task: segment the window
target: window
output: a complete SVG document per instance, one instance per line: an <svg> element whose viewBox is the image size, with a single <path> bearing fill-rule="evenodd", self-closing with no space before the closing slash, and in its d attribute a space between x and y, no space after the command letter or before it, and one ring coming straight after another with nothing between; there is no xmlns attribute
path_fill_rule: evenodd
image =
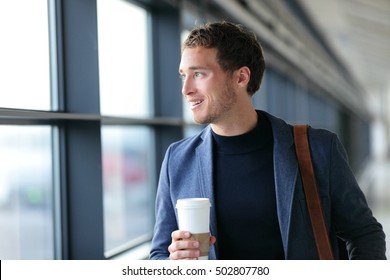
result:
<svg viewBox="0 0 390 280"><path fill-rule="evenodd" d="M105 115L141 117L148 117L151 113L149 104L148 83L148 62L147 17L147 12L141 8L122 0L106 1L108 0L98 0L98 25L99 53L100 99L101 113Z"/></svg>
<svg viewBox="0 0 390 280"><path fill-rule="evenodd" d="M106 251L112 250L125 244L129 244L138 245L137 242L143 242L150 239L153 228L154 202L153 198L154 189L153 184L152 159L154 152L151 148L153 145L152 140L152 134L149 128L145 127L135 127L105 126L102 130L103 162L104 209L105 233L105 247Z"/></svg>
<svg viewBox="0 0 390 280"><path fill-rule="evenodd" d="M100 106L102 116L112 116L110 125L103 125L101 130L102 144L103 182L105 252L108 257L127 248L132 247L146 241L150 240L153 229L154 203L154 172L152 172L154 164L154 145L152 128L142 125L120 125L115 123L116 117L141 119L151 117L151 99L149 94L148 83L152 82L149 76L148 19L148 14L146 10L125 1L119 0L113 1L97 0L98 18Z"/></svg>
<svg viewBox="0 0 390 280"><path fill-rule="evenodd" d="M0 125L0 153L1 157L0 168L0 259L54 259L53 206L52 146L51 137L52 129L48 126L34 126Z"/></svg>
<svg viewBox="0 0 390 280"><path fill-rule="evenodd" d="M19 0L17 1L0 1L0 34L1 38L0 51L0 71L1 75L0 92L0 107L4 107L24 109L51 110L50 82L49 28L48 21L48 0L42 0L35 1L25 0Z"/></svg>
<svg viewBox="0 0 390 280"><path fill-rule="evenodd" d="M176 55L166 57L167 53L181 53L175 38L179 38L179 11L170 4L127 0L68 1L45 0L0 1L0 73L2 73L0 87L0 177L0 259L104 259L114 257L139 245L136 251L143 253L136 258L147 257L147 248L153 234L155 193L159 167L168 144L182 138L181 103L176 97L178 84ZM152 51L156 67L150 68ZM164 39L167 33L171 36L169 40ZM149 37L156 40L151 44ZM155 81L150 73L156 76Z"/></svg>
<svg viewBox="0 0 390 280"><path fill-rule="evenodd" d="M16 116L17 124L14 118L6 115L4 119L0 112L0 156L0 259L51 259L56 258L55 237L56 233L54 229L60 221L55 221L54 216L55 209L54 178L55 171L53 141L53 127L42 122L38 125L32 124L32 120L27 115ZM52 108L50 60L51 51L49 33L49 7L52 1L42 0L33 1L25 0L16 1L0 1L0 34L1 38L0 51L0 71L1 75L0 90L0 108L7 108L19 113L26 109L48 111Z"/></svg>

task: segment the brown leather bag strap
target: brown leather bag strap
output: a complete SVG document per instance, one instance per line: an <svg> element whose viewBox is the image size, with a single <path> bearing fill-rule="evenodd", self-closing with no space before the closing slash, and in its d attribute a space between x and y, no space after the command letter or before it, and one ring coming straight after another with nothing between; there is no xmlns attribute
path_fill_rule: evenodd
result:
<svg viewBox="0 0 390 280"><path fill-rule="evenodd" d="M294 135L295 147L299 165L300 172L303 184L307 205L315 239L318 253L321 260L329 260L334 259L324 219L321 202L312 163L309 145L307 135L307 131L308 125L294 125Z"/></svg>

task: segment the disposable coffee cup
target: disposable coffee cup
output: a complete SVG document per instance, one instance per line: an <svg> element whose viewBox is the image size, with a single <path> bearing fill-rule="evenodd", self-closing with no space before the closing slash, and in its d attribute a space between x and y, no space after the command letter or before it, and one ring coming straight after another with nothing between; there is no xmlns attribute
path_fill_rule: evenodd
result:
<svg viewBox="0 0 390 280"><path fill-rule="evenodd" d="M209 230L210 218L210 209L211 205L208 198L187 198L177 200L176 209L177 207L179 230L185 230L191 232L192 236L191 238L199 241L200 245L200 260L208 260L210 234Z"/></svg>

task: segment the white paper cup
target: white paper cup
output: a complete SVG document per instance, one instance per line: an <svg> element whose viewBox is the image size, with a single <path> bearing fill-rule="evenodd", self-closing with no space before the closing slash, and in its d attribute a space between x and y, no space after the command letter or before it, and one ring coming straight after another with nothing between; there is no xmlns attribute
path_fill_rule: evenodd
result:
<svg viewBox="0 0 390 280"><path fill-rule="evenodd" d="M187 198L177 200L176 207L178 211L178 219L179 229L188 231L192 233L192 238L198 240L200 244L200 248L201 254L199 258L201 260L208 260L209 244L209 240L210 234L209 230L210 218L210 209L211 205L208 198Z"/></svg>

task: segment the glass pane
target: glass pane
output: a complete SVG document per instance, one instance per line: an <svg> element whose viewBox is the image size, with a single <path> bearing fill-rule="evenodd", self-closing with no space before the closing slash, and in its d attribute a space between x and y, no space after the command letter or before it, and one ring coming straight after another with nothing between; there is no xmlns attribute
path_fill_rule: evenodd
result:
<svg viewBox="0 0 390 280"><path fill-rule="evenodd" d="M0 125L0 153L1 157L0 164L0 259L54 259L53 206L52 194L53 190L51 128L46 126L16 126Z"/></svg>
<svg viewBox="0 0 390 280"><path fill-rule="evenodd" d="M47 0L20 0L14 1L0 1L0 36L1 40L0 49L0 107L27 109L50 110L51 99L50 94L49 32L48 21L48 7Z"/></svg>
<svg viewBox="0 0 390 280"><path fill-rule="evenodd" d="M105 247L106 251L111 250L117 247L146 236L150 237L153 227L154 207L153 184L152 180L153 176L152 168L153 143L151 130L146 127L134 127L104 126L102 130L103 167L104 205L105 239Z"/></svg>
<svg viewBox="0 0 390 280"><path fill-rule="evenodd" d="M100 94L101 113L106 115L140 117L145 117L150 115L147 78L148 76L148 51L147 28L147 11L138 7L123 0L98 0L98 22L99 56Z"/></svg>

